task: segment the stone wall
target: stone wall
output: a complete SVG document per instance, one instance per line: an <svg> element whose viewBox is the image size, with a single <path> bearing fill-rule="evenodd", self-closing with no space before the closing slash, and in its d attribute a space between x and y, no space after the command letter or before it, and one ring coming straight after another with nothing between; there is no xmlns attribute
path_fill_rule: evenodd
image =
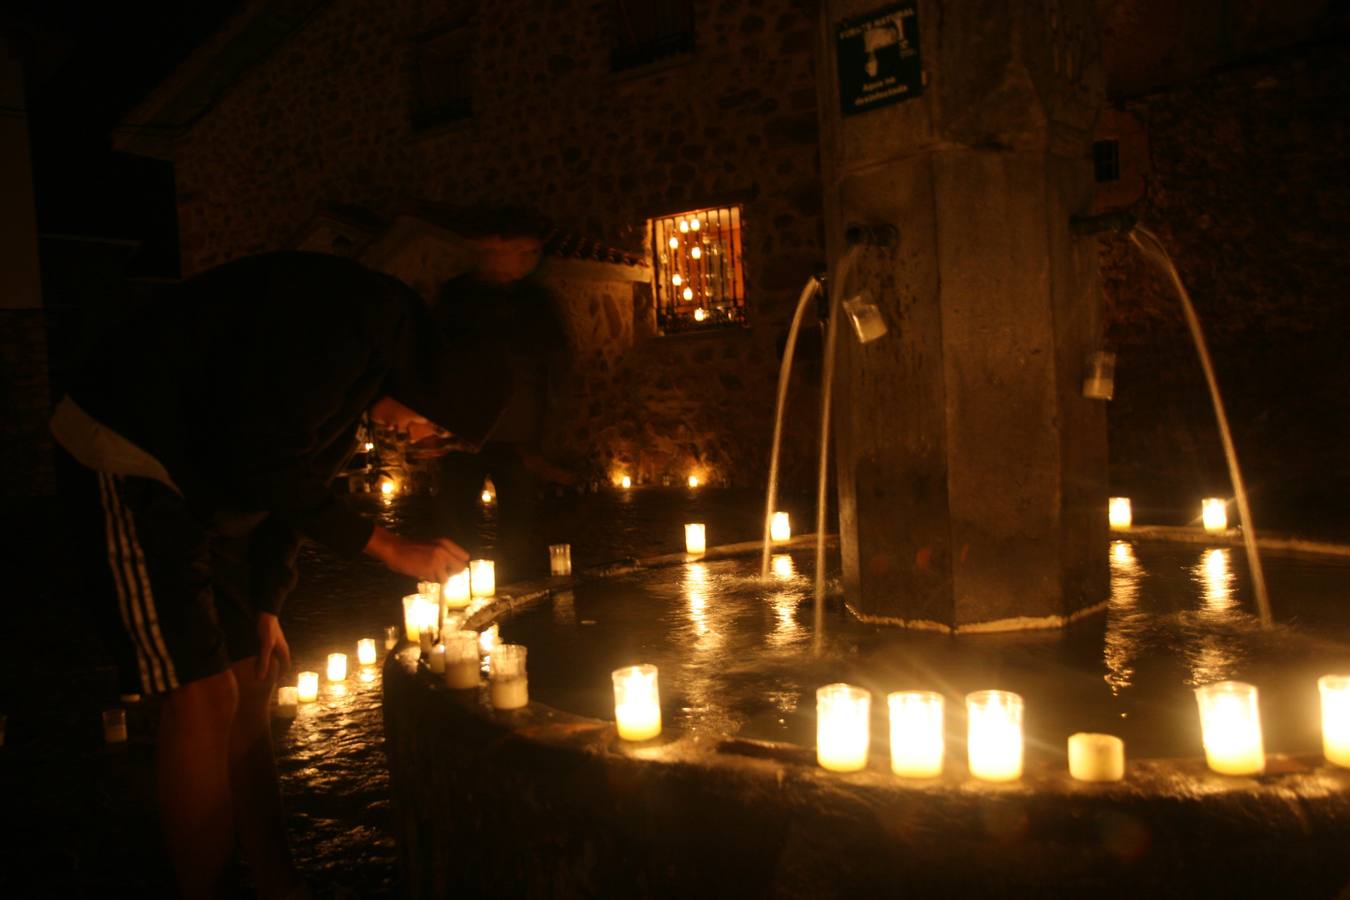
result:
<svg viewBox="0 0 1350 900"><path fill-rule="evenodd" d="M410 130L409 77L414 39L452 21L457 4L422 0L337 0L242 78L175 149L184 274L245 254L289 245L318 209L357 205L389 218L412 203L533 205L564 227L635 251L643 248L649 216L712 205L744 203L746 284L752 328L696 337L647 340L640 355L627 356L624 323L631 314L631 289L600 289L563 278L563 306L580 310L573 316L583 391L571 400L571 437L554 450L571 453L589 442L599 467L634 466L644 477L683 476L685 467L702 467L715 479L746 484L765 468L778 350L798 291L823 262L814 70L815 14L810 3L774 0L753 4L696 3L697 49L693 55L640 71L609 72L610 22L606 4L559 0L544 13L536 0L476 4L476 19L463 27L477 30L472 117L423 134Z"/></svg>

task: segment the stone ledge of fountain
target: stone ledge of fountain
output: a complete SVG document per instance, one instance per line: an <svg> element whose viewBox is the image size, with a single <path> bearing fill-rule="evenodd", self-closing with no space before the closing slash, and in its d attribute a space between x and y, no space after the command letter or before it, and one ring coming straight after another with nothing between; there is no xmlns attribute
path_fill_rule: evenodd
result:
<svg viewBox="0 0 1350 900"><path fill-rule="evenodd" d="M1129 538L1142 540L1243 547L1242 529L1236 527L1214 532L1195 526L1138 525L1134 526L1110 528L1111 539ZM1329 542L1313 541L1296 537L1259 534L1257 543L1259 550L1290 554L1350 558L1350 545Z"/></svg>
<svg viewBox="0 0 1350 900"><path fill-rule="evenodd" d="M1023 779L1009 784L981 783L955 763L939 778L915 782L892 775L884 752L874 752L867 771L845 775L818 768L813 748L705 734L666 734L638 745L620 741L613 722L573 714L536 702L511 713L491 709L486 688L454 692L418 664L416 648L404 646L386 656L383 681L386 742L403 887L408 896L482 895L671 897L706 896L850 897L859 895L978 893L986 897L1088 891L1099 896L1253 894L1332 896L1350 882L1350 773L1308 755L1269 754L1267 774L1250 779L1215 775L1198 759L1131 759L1126 780L1105 785L1074 781L1063 764L1030 758ZM476 629L571 586L571 578L550 578L510 586L493 599L470 607L465 626ZM671 554L588 570L580 577L599 577L689 561L685 554ZM709 548L705 561L760 551L759 542ZM809 546L814 539L804 535L786 546Z"/></svg>

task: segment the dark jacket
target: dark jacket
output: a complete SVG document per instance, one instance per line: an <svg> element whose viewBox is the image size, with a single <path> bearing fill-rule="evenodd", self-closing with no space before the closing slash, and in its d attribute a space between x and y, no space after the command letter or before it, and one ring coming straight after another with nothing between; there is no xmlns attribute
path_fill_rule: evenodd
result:
<svg viewBox="0 0 1350 900"><path fill-rule="evenodd" d="M268 521L254 533L257 604L274 608L294 580L289 565L276 567L278 554L293 559L299 533L349 557L361 552L374 526L344 505L328 485L353 450L358 419L380 395L388 393L433 418L405 397L404 385L433 378L421 372L444 350L418 296L403 283L342 258L286 251L233 261L186 281L104 338L83 367L69 393L83 410L160 459L192 508L205 522L237 512L269 512ZM469 431L489 429L505 398L489 391L464 418ZM450 413L432 420L451 428Z"/></svg>

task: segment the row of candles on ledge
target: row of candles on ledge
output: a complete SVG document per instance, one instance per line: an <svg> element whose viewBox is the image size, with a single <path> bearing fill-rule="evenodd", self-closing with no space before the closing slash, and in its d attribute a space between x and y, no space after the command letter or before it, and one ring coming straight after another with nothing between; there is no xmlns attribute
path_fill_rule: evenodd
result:
<svg viewBox="0 0 1350 900"><path fill-rule="evenodd" d="M1228 530L1227 503L1223 498L1203 498L1201 506L1201 520L1204 530L1211 532L1220 532ZM1108 507L1108 520L1111 528L1122 529L1132 527L1132 512L1131 499L1127 497L1110 497Z"/></svg>

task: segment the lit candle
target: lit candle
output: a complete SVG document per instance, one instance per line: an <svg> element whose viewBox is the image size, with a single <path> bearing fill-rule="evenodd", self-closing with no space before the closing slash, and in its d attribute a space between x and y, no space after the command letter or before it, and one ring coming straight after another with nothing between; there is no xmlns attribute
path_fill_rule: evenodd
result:
<svg viewBox="0 0 1350 900"><path fill-rule="evenodd" d="M1327 675L1319 678L1318 685L1321 698L1323 741L1324 753L1328 761L1339 766L1350 767L1350 675Z"/></svg>
<svg viewBox="0 0 1350 900"><path fill-rule="evenodd" d="M688 476L688 486L691 488L698 488L700 484L700 480L698 476L692 474Z"/></svg>
<svg viewBox="0 0 1350 900"><path fill-rule="evenodd" d="M397 483L389 479L381 481L380 488L381 494L386 498L391 498L397 491Z"/></svg>
<svg viewBox="0 0 1350 900"><path fill-rule="evenodd" d="M791 536L790 518L788 512L780 511L774 513L771 519L770 533L772 541L779 542L784 542L790 540Z"/></svg>
<svg viewBox="0 0 1350 900"><path fill-rule="evenodd" d="M347 657L345 653L330 653L327 658L327 677L329 682L341 682L346 680L347 674Z"/></svg>
<svg viewBox="0 0 1350 900"><path fill-rule="evenodd" d="M615 710L617 730L621 739L632 741L644 741L655 737L661 733L661 714L659 700L658 671L656 666L645 664L616 669L612 674L615 698Z"/></svg>
<svg viewBox="0 0 1350 900"><path fill-rule="evenodd" d="M499 627L496 623L481 631L478 636L480 653L485 656L489 655L495 650L499 643Z"/></svg>
<svg viewBox="0 0 1350 900"><path fill-rule="evenodd" d="M399 639L399 630L397 626L386 626L385 631L385 645L386 649L392 649L397 646Z"/></svg>
<svg viewBox="0 0 1350 900"><path fill-rule="evenodd" d="M446 667L445 658L445 647L443 643L437 643L432 649L428 657L428 669L434 674L444 675Z"/></svg>
<svg viewBox="0 0 1350 900"><path fill-rule="evenodd" d="M405 628L408 640L414 642L419 641L419 635L422 631L429 630L434 636L439 612L438 604L419 593L407 595L403 598L405 621Z"/></svg>
<svg viewBox="0 0 1350 900"><path fill-rule="evenodd" d="M102 718L105 743L113 744L126 742L128 738L125 709L115 708L102 711Z"/></svg>
<svg viewBox="0 0 1350 900"><path fill-rule="evenodd" d="M1228 527L1226 507L1226 501L1221 498L1205 498L1202 502L1202 520L1205 531L1225 531Z"/></svg>
<svg viewBox="0 0 1350 900"><path fill-rule="evenodd" d="M309 671L299 672L297 679L297 685L298 701L303 702L312 702L316 700L318 695L319 677L317 672Z"/></svg>
<svg viewBox="0 0 1350 900"><path fill-rule="evenodd" d="M526 670L526 649L523 645L503 644L497 646L491 653L489 671L490 687L490 700L493 707L499 710L512 710L522 708L528 704L528 692Z"/></svg>
<svg viewBox="0 0 1350 900"><path fill-rule="evenodd" d="M620 487L626 490L632 488L632 481L631 477L627 475L623 475L620 480Z"/></svg>
<svg viewBox="0 0 1350 900"><path fill-rule="evenodd" d="M1109 510L1108 515L1110 528L1129 528L1132 523L1132 510L1130 497L1110 497L1109 502Z"/></svg>
<svg viewBox="0 0 1350 900"><path fill-rule="evenodd" d="M296 686L278 686L276 698L276 716L283 718L291 718L296 717L299 700L299 693Z"/></svg>
<svg viewBox="0 0 1350 900"><path fill-rule="evenodd" d="M862 688L842 683L834 683L817 689L817 759L820 766L831 771L848 772L861 770L866 767L869 744L870 693Z"/></svg>
<svg viewBox="0 0 1350 900"><path fill-rule="evenodd" d="M470 572L471 592L473 597L478 598L492 597L495 593L495 568L493 560L479 559L469 561Z"/></svg>
<svg viewBox="0 0 1350 900"><path fill-rule="evenodd" d="M555 544L549 546L550 560L550 571L552 576L569 576L572 571L570 544Z"/></svg>
<svg viewBox="0 0 1350 900"><path fill-rule="evenodd" d="M424 581L417 584L417 592L432 602L439 602L441 597L441 584L438 582Z"/></svg>
<svg viewBox="0 0 1350 900"><path fill-rule="evenodd" d="M376 646L374 639L366 638L359 640L357 646L357 656L359 664L363 666L370 666L376 664L377 654Z"/></svg>
<svg viewBox="0 0 1350 900"><path fill-rule="evenodd" d="M941 775L945 748L943 731L944 699L940 694L927 691L905 691L888 694L890 737L891 767L895 774L907 777L929 778Z"/></svg>
<svg viewBox="0 0 1350 900"><path fill-rule="evenodd" d="M479 653L479 636L477 632L464 630L453 632L444 636L444 679L447 686L459 690L478 687L480 670Z"/></svg>
<svg viewBox="0 0 1350 900"><path fill-rule="evenodd" d="M1021 778L1023 762L1023 738L1022 727L1023 701L1020 695L1005 691L987 690L967 694L966 701L968 720L968 762L971 774L977 778L989 781L1009 781Z"/></svg>
<svg viewBox="0 0 1350 900"><path fill-rule="evenodd" d="M1265 763L1257 689L1254 685L1233 681L1222 681L1195 689L1201 720L1203 743L1209 767L1217 773L1232 775L1255 775L1264 771Z"/></svg>
<svg viewBox="0 0 1350 900"><path fill-rule="evenodd" d="M459 609L465 607L469 604L472 594L469 568L466 568L449 577L442 588L441 596L447 609Z"/></svg>
<svg viewBox="0 0 1350 900"><path fill-rule="evenodd" d="M700 523L685 524L686 552L691 555L699 556L704 554L706 550L706 534L704 524Z"/></svg>
<svg viewBox="0 0 1350 900"><path fill-rule="evenodd" d="M1093 782L1109 782L1123 779L1125 771L1124 741L1115 735L1091 733L1075 733L1068 738L1069 771L1072 777L1078 780Z"/></svg>

